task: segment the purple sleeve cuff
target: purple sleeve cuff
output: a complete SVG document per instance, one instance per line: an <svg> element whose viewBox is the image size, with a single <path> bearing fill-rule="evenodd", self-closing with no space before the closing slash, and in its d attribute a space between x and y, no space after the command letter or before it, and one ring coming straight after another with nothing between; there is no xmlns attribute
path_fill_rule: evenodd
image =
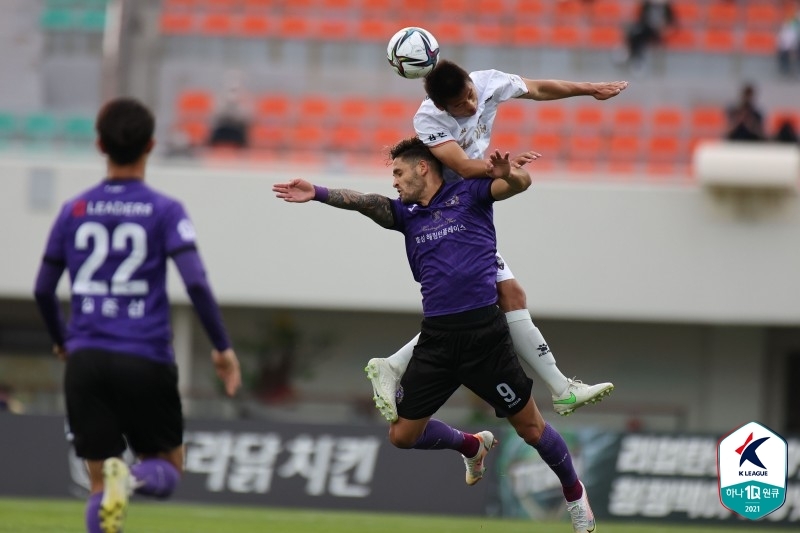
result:
<svg viewBox="0 0 800 533"><path fill-rule="evenodd" d="M212 344L216 349L221 351L231 347L218 306L207 280L201 259L197 251L192 249L176 255L173 259L186 286L187 291L196 312Z"/></svg>
<svg viewBox="0 0 800 533"><path fill-rule="evenodd" d="M315 194L313 200L325 203L327 202L329 196L329 192L328 188L321 186L314 185Z"/></svg>

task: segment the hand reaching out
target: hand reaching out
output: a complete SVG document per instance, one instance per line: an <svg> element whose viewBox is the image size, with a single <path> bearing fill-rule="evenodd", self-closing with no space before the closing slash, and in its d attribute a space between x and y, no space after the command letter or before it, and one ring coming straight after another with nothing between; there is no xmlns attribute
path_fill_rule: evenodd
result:
<svg viewBox="0 0 800 533"><path fill-rule="evenodd" d="M486 163L486 173L488 177L495 179L507 179L511 172L511 163L509 158L510 156L509 152L505 152L503 156L498 149L494 153L490 154L489 159Z"/></svg>
<svg viewBox="0 0 800 533"><path fill-rule="evenodd" d="M276 197L287 202L296 203L303 203L314 199L315 194L315 190L312 184L302 179L294 179L287 183L274 184L272 190L276 193Z"/></svg>
<svg viewBox="0 0 800 533"><path fill-rule="evenodd" d="M540 153L532 151L526 151L511 158L511 164L512 168L520 168L526 164L535 160L542 156Z"/></svg>
<svg viewBox="0 0 800 533"><path fill-rule="evenodd" d="M627 81L616 81L614 82L604 82L592 83L594 90L593 97L598 100L607 100L617 95L629 86Z"/></svg>

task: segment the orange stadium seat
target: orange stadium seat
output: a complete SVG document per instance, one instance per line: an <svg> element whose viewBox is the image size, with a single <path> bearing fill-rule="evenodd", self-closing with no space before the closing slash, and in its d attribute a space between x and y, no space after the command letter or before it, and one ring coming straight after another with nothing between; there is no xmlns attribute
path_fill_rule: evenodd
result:
<svg viewBox="0 0 800 533"><path fill-rule="evenodd" d="M358 21L357 30L355 34L359 40L368 41L374 41L383 43L388 42L388 37L394 34L400 28L394 22L385 19L371 18L366 18Z"/></svg>
<svg viewBox="0 0 800 533"><path fill-rule="evenodd" d="M692 109L691 114L691 131L693 137L708 137L719 138L724 135L727 124L727 118L724 111L720 108L715 106L699 106Z"/></svg>
<svg viewBox="0 0 800 533"><path fill-rule="evenodd" d="M697 30L693 28L682 27L670 32L665 36L664 42L667 48L680 51L694 50L697 46L698 39Z"/></svg>
<svg viewBox="0 0 800 533"><path fill-rule="evenodd" d="M616 106L612 113L612 126L614 134L639 132L643 128L644 120L644 115L643 111L640 107L632 106Z"/></svg>
<svg viewBox="0 0 800 533"><path fill-rule="evenodd" d="M642 148L641 138L637 135L620 134L611 136L609 143L608 159L617 169L628 168L640 159Z"/></svg>
<svg viewBox="0 0 800 533"><path fill-rule="evenodd" d="M774 31L780 24L782 16L781 9L772 3L768 2L760 2L746 5L744 9L744 19L746 27L753 27L767 29Z"/></svg>
<svg viewBox="0 0 800 533"><path fill-rule="evenodd" d="M516 0L513 7L512 12L515 16L519 16L523 19L534 18L538 19L545 14L552 2L551 0Z"/></svg>
<svg viewBox="0 0 800 533"><path fill-rule="evenodd" d="M517 100L511 100L498 107L495 123L501 126L505 129L512 129L519 132L524 130L527 125L525 121L528 103Z"/></svg>
<svg viewBox="0 0 800 533"><path fill-rule="evenodd" d="M542 27L536 25L532 22L527 22L519 21L512 25L511 36L511 45L519 47L527 47L537 45L541 45L544 41L544 32Z"/></svg>
<svg viewBox="0 0 800 533"><path fill-rule="evenodd" d="M706 52L721 53L733 53L735 41L733 32L729 29L715 29L711 28L706 30L703 35L702 43L702 47Z"/></svg>
<svg viewBox="0 0 800 533"><path fill-rule="evenodd" d="M293 15L291 16L303 15L307 15L310 13L314 13L316 9L318 0L292 0L284 2L273 0L272 4L270 7L271 9L280 8L286 13Z"/></svg>
<svg viewBox="0 0 800 533"><path fill-rule="evenodd" d="M337 12L343 12L347 15L349 11L356 9L356 4L354 0L320 0L320 7L325 10Z"/></svg>
<svg viewBox="0 0 800 533"><path fill-rule="evenodd" d="M205 0L204 4L204 8L208 10L217 11L233 11L241 6L240 0Z"/></svg>
<svg viewBox="0 0 800 533"><path fill-rule="evenodd" d="M299 105L299 119L302 121L321 123L331 118L332 103L325 95L313 94L309 94L300 98Z"/></svg>
<svg viewBox="0 0 800 533"><path fill-rule="evenodd" d="M385 147L389 147L394 145L401 140L414 135L413 127L410 124L408 127L396 126L392 126L383 124L372 130L367 147L367 151L375 153L381 152Z"/></svg>
<svg viewBox="0 0 800 533"><path fill-rule="evenodd" d="M568 159L571 161L584 161L588 160L595 161L600 159L604 148L604 138L599 135L588 135L579 132L570 136L568 141L569 145L569 155Z"/></svg>
<svg viewBox="0 0 800 533"><path fill-rule="evenodd" d="M414 114L418 108L419 102L415 100L402 99L398 98L387 98L377 102L378 120L398 123L405 124L412 128L412 121Z"/></svg>
<svg viewBox="0 0 800 533"><path fill-rule="evenodd" d="M239 25L238 34L243 37L256 38L263 38L269 36L271 29L269 18L265 15L260 14L246 13L240 18Z"/></svg>
<svg viewBox="0 0 800 533"><path fill-rule="evenodd" d="M363 128L353 124L349 121L340 123L331 130L331 139L330 148L336 151L351 152L359 152L364 151L367 144L367 131Z"/></svg>
<svg viewBox="0 0 800 533"><path fill-rule="evenodd" d="M693 26L700 25L704 22L703 18L705 14L703 9L706 7L703 3L696 0L678 0L674 2L675 15L680 26Z"/></svg>
<svg viewBox="0 0 800 533"><path fill-rule="evenodd" d="M206 117L212 113L214 105L214 97L209 91L199 90L185 90L178 95L177 104L177 110L180 117Z"/></svg>
<svg viewBox="0 0 800 533"><path fill-rule="evenodd" d="M727 28L732 28L738 24L740 17L738 2L727 0L716 0L708 6L705 21L706 24L712 26L719 26Z"/></svg>
<svg viewBox="0 0 800 533"><path fill-rule="evenodd" d="M599 26L593 25L589 28L589 32L587 38L587 45L593 48L601 47L604 48L615 48L619 46L623 43L624 38L622 30L619 26Z"/></svg>
<svg viewBox="0 0 800 533"><path fill-rule="evenodd" d="M556 25L549 28L546 43L552 47L575 48L582 45L582 36L581 29L575 25L567 24L569 25Z"/></svg>
<svg viewBox="0 0 800 533"><path fill-rule="evenodd" d="M282 148L286 145L285 138L286 133L284 125L256 123L251 126L249 133L249 138L250 146L256 149L277 149Z"/></svg>
<svg viewBox="0 0 800 533"><path fill-rule="evenodd" d="M598 131L605 125L605 114L603 108L598 105L587 104L578 106L574 109L571 124L578 128L577 133L587 130Z"/></svg>
<svg viewBox="0 0 800 533"><path fill-rule="evenodd" d="M573 19L577 19L584 15L583 2L571 1L557 1L553 7L553 14L557 19L561 19L561 22L567 22Z"/></svg>
<svg viewBox="0 0 800 533"><path fill-rule="evenodd" d="M567 115L565 110L560 104L552 103L547 103L535 106L535 115L534 126L537 130L546 131L562 131L567 125Z"/></svg>
<svg viewBox="0 0 800 533"><path fill-rule="evenodd" d="M554 133L541 133L537 132L532 134L529 139L530 145L522 149L529 149L541 153L543 157L541 161L536 161L534 165L539 166L541 162L547 162L554 164L562 159L564 147L564 141L561 135Z"/></svg>
<svg viewBox="0 0 800 533"><path fill-rule="evenodd" d="M271 9L275 4L275 0L241 0L242 5L243 9L247 12L258 12L262 13L267 11Z"/></svg>
<svg viewBox="0 0 800 533"><path fill-rule="evenodd" d="M481 19L487 19L491 20L493 18L506 17L507 13L506 12L507 8L505 0L474 0L467 2L466 6L467 8L460 12L467 12L472 11Z"/></svg>
<svg viewBox="0 0 800 533"><path fill-rule="evenodd" d="M682 161L681 144L680 140L674 136L668 135L656 135L647 140L647 151L646 155L648 163L663 164L676 164Z"/></svg>
<svg viewBox="0 0 800 533"><path fill-rule="evenodd" d="M290 102L288 97L283 94L266 94L256 98L255 113L257 120L262 121L266 121L276 123L282 123L287 120L290 110Z"/></svg>
<svg viewBox="0 0 800 533"><path fill-rule="evenodd" d="M302 151L315 151L324 150L327 146L326 128L320 124L313 122L304 122L298 121L287 126L289 136L288 141L289 145L293 148Z"/></svg>
<svg viewBox="0 0 800 533"><path fill-rule="evenodd" d="M471 27L472 31L469 36L469 41L473 41L479 45L488 46L495 46L504 44L509 40L507 37L507 29L504 24L489 22L482 22Z"/></svg>
<svg viewBox="0 0 800 533"><path fill-rule="evenodd" d="M380 18L387 18L388 14L393 12L396 7L397 0L355 0L358 4L358 9L369 17L377 16Z"/></svg>
<svg viewBox="0 0 800 533"><path fill-rule="evenodd" d="M633 14L626 3L624 7L620 0L593 0L589 5L592 25L600 23L607 24L623 25L633 19Z"/></svg>
<svg viewBox="0 0 800 533"><path fill-rule="evenodd" d="M213 12L209 13L205 13L200 20L199 29L202 34L213 37L220 37L232 35L234 26L234 19L230 14L222 12Z"/></svg>
<svg viewBox="0 0 800 533"><path fill-rule="evenodd" d="M453 20L436 20L426 24L428 29L437 39L441 47L441 43L455 44L460 44L465 42L465 26L462 22Z"/></svg>
<svg viewBox="0 0 800 533"><path fill-rule="evenodd" d="M161 32L168 35L185 35L194 32L194 16L190 13L165 11L160 14L159 27Z"/></svg>
<svg viewBox="0 0 800 533"><path fill-rule="evenodd" d="M774 54L776 50L775 32L767 30L747 30L743 36L741 49L745 54L758 55L766 54L764 55Z"/></svg>
<svg viewBox="0 0 800 533"><path fill-rule="evenodd" d="M311 34L311 22L307 16L298 16L286 15L277 20L277 34L280 38L296 40L309 38Z"/></svg>
<svg viewBox="0 0 800 533"><path fill-rule="evenodd" d="M351 38L353 34L353 24L351 20L347 18L329 18L325 17L318 20L316 25L313 30L313 35L325 41L346 40Z"/></svg>
<svg viewBox="0 0 800 533"><path fill-rule="evenodd" d="M658 107L654 109L651 115L652 130L660 134L668 134L666 133L678 134L684 126L685 120L684 113L682 109L678 107Z"/></svg>
<svg viewBox="0 0 800 533"><path fill-rule="evenodd" d="M520 133L511 129L503 128L492 132L491 143L485 155L488 157L495 149L499 150L503 155L506 152L510 152L512 156L525 149L522 145L523 142Z"/></svg>
<svg viewBox="0 0 800 533"><path fill-rule="evenodd" d="M431 5L429 0L399 0L398 10L406 16L423 20L429 17Z"/></svg>
<svg viewBox="0 0 800 533"><path fill-rule="evenodd" d="M364 120L370 116L371 108L370 102L362 98L359 98L354 96L340 100L336 111L337 117L340 121L345 121L353 123L358 123Z"/></svg>
<svg viewBox="0 0 800 533"><path fill-rule="evenodd" d="M474 0L438 0L436 7L442 13L448 13L459 14L475 11ZM427 2L426 9L430 9L430 3Z"/></svg>

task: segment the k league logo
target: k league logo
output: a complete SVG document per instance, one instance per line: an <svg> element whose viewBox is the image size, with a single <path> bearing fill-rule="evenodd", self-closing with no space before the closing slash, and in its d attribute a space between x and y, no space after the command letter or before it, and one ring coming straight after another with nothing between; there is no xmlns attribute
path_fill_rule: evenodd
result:
<svg viewBox="0 0 800 533"><path fill-rule="evenodd" d="M785 503L788 471L788 445L784 438L758 422L751 422L739 428L719 441L718 452L718 469L720 500L724 507L748 519L757 520L780 508Z"/></svg>

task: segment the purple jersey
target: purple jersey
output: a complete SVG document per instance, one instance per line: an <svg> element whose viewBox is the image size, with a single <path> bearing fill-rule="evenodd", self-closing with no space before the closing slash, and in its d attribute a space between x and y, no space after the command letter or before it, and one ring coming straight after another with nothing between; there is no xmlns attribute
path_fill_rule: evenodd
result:
<svg viewBox="0 0 800 533"><path fill-rule="evenodd" d="M457 313L494 304L497 299L496 277L497 273L495 229L493 219L493 200L490 190L492 179L481 178L444 183L426 208L417 204L404 204L398 199L391 201L396 225L391 228L404 233L408 259L414 278L421 286L423 314L428 317Z"/></svg>
<svg viewBox="0 0 800 533"><path fill-rule="evenodd" d="M103 182L65 203L51 231L45 252L44 261L66 267L71 277L71 317L65 345L67 352L90 348L135 354L159 361L172 361L174 357L172 348L169 306L166 289L167 257L181 251L195 248L195 231L183 207L179 202L152 189L139 179L116 179Z"/></svg>

